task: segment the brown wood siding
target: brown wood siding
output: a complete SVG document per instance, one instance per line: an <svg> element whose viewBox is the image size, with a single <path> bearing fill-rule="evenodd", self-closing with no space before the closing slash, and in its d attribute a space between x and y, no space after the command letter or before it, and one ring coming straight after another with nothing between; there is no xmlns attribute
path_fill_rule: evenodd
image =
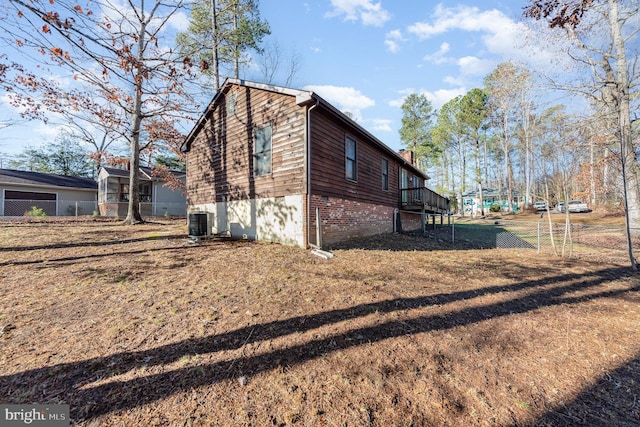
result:
<svg viewBox="0 0 640 427"><path fill-rule="evenodd" d="M402 165L399 160L378 148L366 136L356 132L345 124L338 120L331 113L318 109L312 111L311 125L312 129L311 144L311 193L320 196L343 198L388 206L399 207L399 196L400 182L399 172ZM346 135L356 140L357 148L357 180L353 181L346 178L345 169L345 141ZM389 191L384 191L382 187L382 158L389 160ZM408 170L410 189L412 173Z"/></svg>
<svg viewBox="0 0 640 427"><path fill-rule="evenodd" d="M187 181L188 205L210 203L223 201L285 196L304 193L304 155L305 109L297 105L295 97L268 91L234 85L230 85L229 92L236 92L236 113L227 117L226 95L221 97L205 126L195 137L187 157ZM272 127L272 174L254 177L253 168L253 132L255 127L263 126L270 123Z"/></svg>

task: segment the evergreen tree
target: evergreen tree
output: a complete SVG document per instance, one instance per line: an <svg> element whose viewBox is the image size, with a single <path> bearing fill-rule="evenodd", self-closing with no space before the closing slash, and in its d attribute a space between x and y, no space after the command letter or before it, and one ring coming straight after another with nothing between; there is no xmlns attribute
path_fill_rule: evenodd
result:
<svg viewBox="0 0 640 427"><path fill-rule="evenodd" d="M401 141L406 145L408 149L414 153L416 163L420 164L428 161L430 156L434 155L437 151L435 146L431 143L430 132L435 114L432 104L424 94L417 94L413 93L406 98L401 108L403 112L402 123L400 134Z"/></svg>
<svg viewBox="0 0 640 427"><path fill-rule="evenodd" d="M48 173L60 175L71 176L94 177L95 172L94 164L89 158L86 151L80 145L77 141L64 136L59 136L55 142L39 148L30 148L26 149L9 162L9 168L28 171Z"/></svg>
<svg viewBox="0 0 640 427"><path fill-rule="evenodd" d="M213 79L214 90L219 90L221 77L227 74L239 79L241 64L247 60L245 56L249 50L261 51L260 45L264 37L271 33L268 23L260 18L257 0L210 0L201 2L194 2L192 6L190 24L187 31L178 34L177 43L179 50L185 55L197 58L205 75Z"/></svg>

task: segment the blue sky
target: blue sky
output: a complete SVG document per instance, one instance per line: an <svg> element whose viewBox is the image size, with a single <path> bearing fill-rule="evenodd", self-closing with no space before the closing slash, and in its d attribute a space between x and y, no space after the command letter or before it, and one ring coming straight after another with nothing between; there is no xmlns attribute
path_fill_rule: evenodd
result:
<svg viewBox="0 0 640 427"><path fill-rule="evenodd" d="M548 61L549 55L534 45L528 47L525 38L527 30L520 17L526 1L451 1L331 0L302 2L293 0L260 0L261 15L271 24L272 35L282 46L302 53L302 65L292 86L313 90L342 110L351 112L359 123L392 148L399 149L403 147L398 134L402 117L400 106L410 92L425 93L437 109L452 98L483 84L483 78L501 62L513 59L537 66Z"/></svg>
<svg viewBox="0 0 640 427"><path fill-rule="evenodd" d="M405 96L413 92L426 94L436 109L454 97L482 84L483 78L502 61L513 60L523 61L535 68L548 64L550 55L534 43L527 43L527 28L521 21L522 8L528 3L522 0L498 1L450 1L432 2L421 0L321 0L311 1L289 0L259 0L261 16L269 22L272 33L265 41L276 41L285 53L295 51L301 59L300 67L291 86L315 91L342 111L349 111L360 124L396 151L403 147L398 134L402 116L400 108ZM0 131L0 158L14 155L27 147L54 140L59 128L38 122L33 122ZM186 27L188 16L180 13L173 21L173 29L180 30ZM247 69L242 78L260 81L259 71ZM0 116L12 114L12 109L0 98Z"/></svg>

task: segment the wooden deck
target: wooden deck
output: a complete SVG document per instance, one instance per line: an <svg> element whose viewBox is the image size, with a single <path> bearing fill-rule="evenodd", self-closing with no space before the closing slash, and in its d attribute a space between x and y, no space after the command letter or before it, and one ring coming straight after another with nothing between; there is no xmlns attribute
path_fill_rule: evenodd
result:
<svg viewBox="0 0 640 427"><path fill-rule="evenodd" d="M450 212L450 202L448 198L442 196L427 188L421 188L419 189L404 189L400 190L400 205L402 210L424 211L428 213L446 214Z"/></svg>

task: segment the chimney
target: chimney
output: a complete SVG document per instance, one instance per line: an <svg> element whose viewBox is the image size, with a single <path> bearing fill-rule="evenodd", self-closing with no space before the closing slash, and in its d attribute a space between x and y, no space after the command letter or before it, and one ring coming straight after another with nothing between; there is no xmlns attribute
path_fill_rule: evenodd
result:
<svg viewBox="0 0 640 427"><path fill-rule="evenodd" d="M403 159L413 166L415 166L415 161L414 154L413 152L409 150L401 149L398 153Z"/></svg>

